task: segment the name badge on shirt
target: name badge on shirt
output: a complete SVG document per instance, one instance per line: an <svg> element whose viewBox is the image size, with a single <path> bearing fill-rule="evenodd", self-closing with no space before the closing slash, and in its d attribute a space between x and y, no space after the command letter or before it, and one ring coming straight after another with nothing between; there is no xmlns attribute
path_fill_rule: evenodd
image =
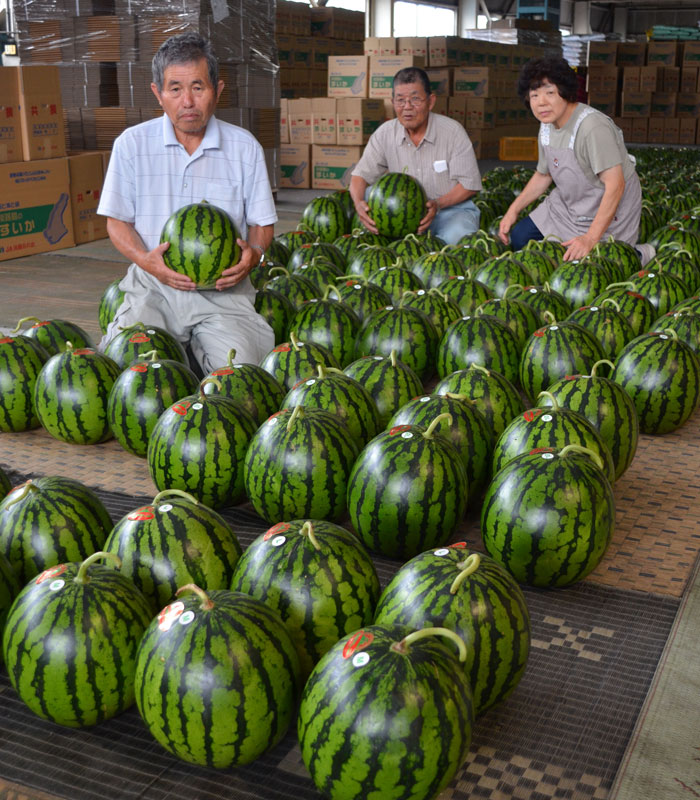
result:
<svg viewBox="0 0 700 800"><path fill-rule="evenodd" d="M445 172L448 168L448 163L444 160L436 160L433 165L435 172L440 173Z"/></svg>

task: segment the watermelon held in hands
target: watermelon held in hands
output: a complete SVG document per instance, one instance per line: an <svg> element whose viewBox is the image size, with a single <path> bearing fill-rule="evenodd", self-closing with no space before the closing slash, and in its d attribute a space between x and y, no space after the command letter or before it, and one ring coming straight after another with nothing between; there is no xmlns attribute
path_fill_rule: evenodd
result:
<svg viewBox="0 0 700 800"><path fill-rule="evenodd" d="M376 225L379 234L395 239L400 238L417 231L420 222L426 214L426 194L420 183L414 178L406 173L388 172L377 180L370 188L367 201L369 215Z"/></svg>
<svg viewBox="0 0 700 800"><path fill-rule="evenodd" d="M395 800L432 800L452 781L469 750L473 717L471 689L462 665L467 657L467 648L458 635L445 628L431 628L415 631L404 625L371 625L342 638L316 665L303 690L298 719L298 733L302 758L317 788L330 800L356 800L360 798L391 798ZM452 640L445 645L437 636Z"/></svg>
<svg viewBox="0 0 700 800"><path fill-rule="evenodd" d="M286 732L294 716L300 680L300 670L296 650L279 615L254 597L226 590L214 590L207 593L192 583L178 589L179 599L164 608L147 628L138 649L135 678L135 691L138 710L151 735L170 753L187 762L215 768L226 768L248 764L279 742Z"/></svg>
<svg viewBox="0 0 700 800"><path fill-rule="evenodd" d="M119 559L111 554L96 552L80 563L64 563L48 569L29 582L16 598L8 614L3 637L3 652L10 681L23 702L36 714L61 725L77 728L95 725L129 708L134 703L134 679L137 649L141 638L153 615L147 600L128 578L118 571ZM117 567L94 563L101 559L112 560Z"/></svg>
<svg viewBox="0 0 700 800"><path fill-rule="evenodd" d="M198 289L213 289L222 272L240 261L241 251L238 241L240 234L233 220L226 211L203 201L184 206L172 214L166 222L161 233L160 243L168 242L170 246L163 254L163 259L169 268L192 279Z"/></svg>

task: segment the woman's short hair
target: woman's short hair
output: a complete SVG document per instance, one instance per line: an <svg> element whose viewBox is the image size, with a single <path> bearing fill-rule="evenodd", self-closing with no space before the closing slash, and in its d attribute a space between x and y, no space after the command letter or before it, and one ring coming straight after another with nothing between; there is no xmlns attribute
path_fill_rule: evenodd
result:
<svg viewBox="0 0 700 800"><path fill-rule="evenodd" d="M209 78L215 90L218 84L218 64L211 43L199 34L194 32L189 32L169 37L161 46L152 59L152 79L160 93L163 89L164 73L166 69L173 64L183 64L195 62L204 58L207 63Z"/></svg>
<svg viewBox="0 0 700 800"><path fill-rule="evenodd" d="M406 84L417 83L422 85L427 96L431 96L431 91L430 80L427 74L422 68L416 67L407 67L398 71L393 78L392 91L397 85Z"/></svg>
<svg viewBox="0 0 700 800"><path fill-rule="evenodd" d="M546 81L556 85L560 96L568 102L576 102L578 97L578 79L576 74L565 59L557 57L548 57L529 61L522 68L518 80L517 89L518 95L529 108L529 91L539 88Z"/></svg>

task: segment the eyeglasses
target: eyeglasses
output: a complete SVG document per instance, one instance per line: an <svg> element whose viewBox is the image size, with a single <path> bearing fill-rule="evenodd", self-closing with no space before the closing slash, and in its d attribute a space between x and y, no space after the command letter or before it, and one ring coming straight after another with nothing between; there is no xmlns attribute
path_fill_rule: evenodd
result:
<svg viewBox="0 0 700 800"><path fill-rule="evenodd" d="M413 107L418 107L422 105L427 101L428 97L422 97L418 95L412 95L407 98L394 98L393 103L397 108L402 108L410 104Z"/></svg>

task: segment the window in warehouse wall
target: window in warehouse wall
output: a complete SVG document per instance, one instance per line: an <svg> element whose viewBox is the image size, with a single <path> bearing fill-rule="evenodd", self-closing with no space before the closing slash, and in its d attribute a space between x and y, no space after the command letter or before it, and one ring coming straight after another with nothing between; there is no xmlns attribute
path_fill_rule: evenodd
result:
<svg viewBox="0 0 700 800"><path fill-rule="evenodd" d="M456 10L439 6L396 0L394 7L394 36L443 36L456 34L457 18Z"/></svg>

